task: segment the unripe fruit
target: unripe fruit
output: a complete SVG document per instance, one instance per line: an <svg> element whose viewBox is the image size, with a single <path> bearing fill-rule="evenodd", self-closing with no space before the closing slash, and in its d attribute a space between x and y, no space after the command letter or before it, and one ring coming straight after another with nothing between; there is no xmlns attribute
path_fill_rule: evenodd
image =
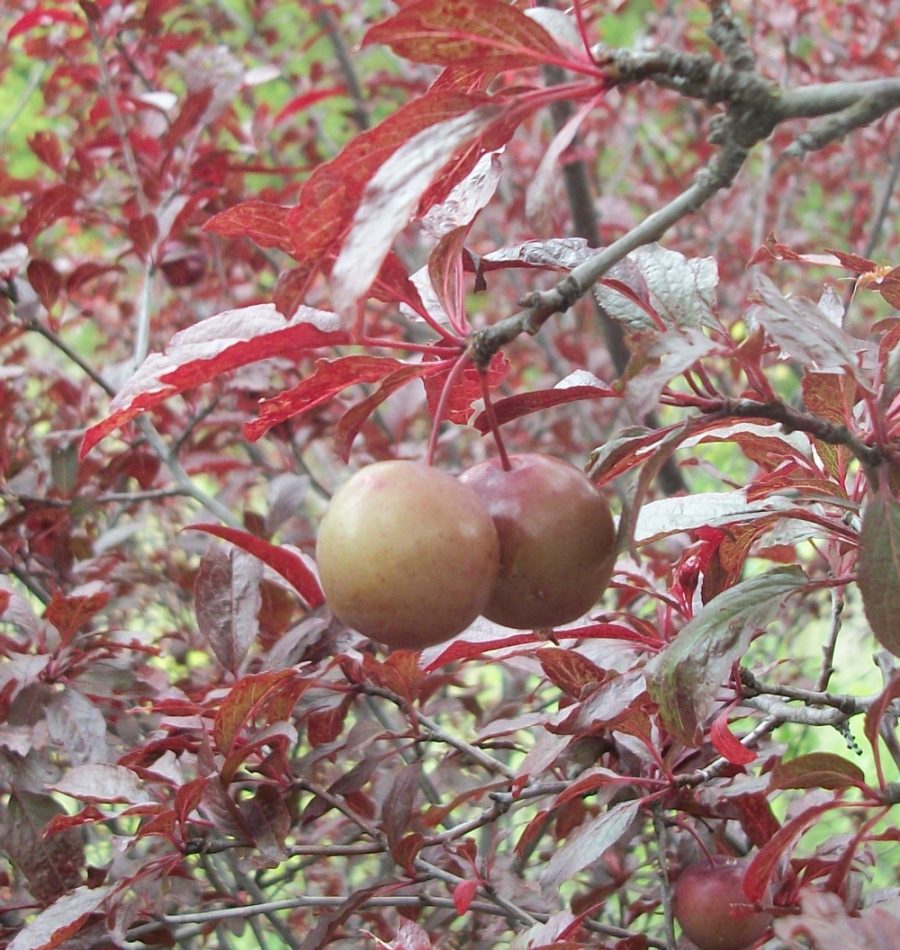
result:
<svg viewBox="0 0 900 950"><path fill-rule="evenodd" d="M321 582L328 604L339 619L361 633L390 647L418 649L446 640L465 629L481 613L493 589L499 562L498 539L490 516L476 494L451 475L421 463L409 461L387 461L373 464L359 471L335 493L319 528L316 553Z"/></svg>
<svg viewBox="0 0 900 950"><path fill-rule="evenodd" d="M745 950L757 941L771 924L771 916L763 911L738 916L732 915L732 904L737 909L750 903L742 888L742 880L745 869L744 863L737 859L716 857L713 864L703 861L688 866L681 873L675 885L673 897L675 916L686 936L701 950Z"/></svg>
<svg viewBox="0 0 900 950"><path fill-rule="evenodd" d="M579 469L567 462L539 454L512 455L508 472L497 459L482 463L465 472L460 479L477 493L493 517L500 543L500 569L496 586L483 615L505 626L521 629L552 627L574 620L592 608L610 580L616 557L616 530L606 500Z"/></svg>

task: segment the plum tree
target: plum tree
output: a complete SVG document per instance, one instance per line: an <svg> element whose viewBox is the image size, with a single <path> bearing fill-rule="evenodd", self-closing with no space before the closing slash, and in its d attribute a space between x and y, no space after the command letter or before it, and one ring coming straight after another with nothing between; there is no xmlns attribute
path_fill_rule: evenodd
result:
<svg viewBox="0 0 900 950"><path fill-rule="evenodd" d="M336 492L319 527L316 552L322 586L331 609L340 620L372 639L395 648L421 648L448 639L466 628L483 610L491 594L498 572L499 546L492 519L474 491L449 474L415 461L384 461L364 467Z"/></svg>
<svg viewBox="0 0 900 950"><path fill-rule="evenodd" d="M746 950L764 933L771 923L771 916L764 912L741 913L739 907L750 905L741 885L745 867L739 859L718 856L711 862L705 860L688 866L680 873L674 889L674 914L683 931L700 950Z"/></svg>
<svg viewBox="0 0 900 950"><path fill-rule="evenodd" d="M466 471L460 479L479 495L493 518L500 544L500 567L497 582L483 614L502 625L523 629L555 626L576 619L591 608L610 581L616 555L616 531L607 501L578 468L565 461L534 453L509 456L510 470L505 470L499 460L486 461Z"/></svg>

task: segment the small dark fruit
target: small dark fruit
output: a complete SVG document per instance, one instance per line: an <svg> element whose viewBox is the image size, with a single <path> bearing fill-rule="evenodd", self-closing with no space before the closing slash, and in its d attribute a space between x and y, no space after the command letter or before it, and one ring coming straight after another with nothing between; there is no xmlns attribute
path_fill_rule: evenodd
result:
<svg viewBox="0 0 900 950"><path fill-rule="evenodd" d="M674 888L674 914L684 933L700 950L745 950L756 942L770 926L772 916L764 912L741 913L751 904L741 887L746 864L736 858L716 857L712 864L705 860L688 866L680 873Z"/></svg>
<svg viewBox="0 0 900 950"><path fill-rule="evenodd" d="M579 469L565 461L538 454L511 455L511 470L504 470L500 460L491 460L466 471L460 479L477 493L493 517L500 543L500 570L494 591L483 613L487 618L506 626L522 629L553 627L576 619L591 608L608 585L616 559L616 529L606 500Z"/></svg>
<svg viewBox="0 0 900 950"><path fill-rule="evenodd" d="M500 562L498 540L491 517L474 491L449 474L414 461L388 461L372 464L358 472L335 493L319 528L316 552L321 582L328 604L339 619L366 636L391 647L417 649L446 640L465 629L481 613L492 592Z"/></svg>

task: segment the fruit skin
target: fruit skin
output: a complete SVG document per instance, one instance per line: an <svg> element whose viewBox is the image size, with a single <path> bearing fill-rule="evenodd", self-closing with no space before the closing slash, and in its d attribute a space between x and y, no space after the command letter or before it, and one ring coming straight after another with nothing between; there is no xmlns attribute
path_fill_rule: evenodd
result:
<svg viewBox="0 0 900 950"><path fill-rule="evenodd" d="M593 606L610 581L616 557L616 530L606 500L579 469L565 461L539 454L510 455L511 470L505 471L498 459L476 465L461 476L461 480L476 492L491 512L500 542L500 569L495 590L483 613L487 618L506 626L521 629L553 627L578 618Z"/></svg>
<svg viewBox="0 0 900 950"><path fill-rule="evenodd" d="M322 587L329 606L340 620L372 639L392 647L417 649L443 641L464 630L482 611L492 591L499 565L499 546L492 519L475 493L449 474L418 462L397 460L374 463L356 473L335 493L320 525L316 553Z"/></svg>
<svg viewBox="0 0 900 950"><path fill-rule="evenodd" d="M680 873L674 888L674 914L684 933L701 950L744 950L754 944L770 925L772 916L764 912L757 912L744 916L731 916L731 904L746 905L750 903L743 891L741 882L745 871L745 864L738 859L717 856L712 865L705 860L688 866Z"/></svg>

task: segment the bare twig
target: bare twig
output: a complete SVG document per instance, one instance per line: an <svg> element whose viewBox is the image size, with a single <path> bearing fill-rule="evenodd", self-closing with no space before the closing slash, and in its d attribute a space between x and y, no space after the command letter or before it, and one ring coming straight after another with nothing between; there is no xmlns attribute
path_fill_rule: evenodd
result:
<svg viewBox="0 0 900 950"><path fill-rule="evenodd" d="M499 774L510 780L516 778L516 773L502 762L488 755L478 748L447 732L433 720L416 709L411 709L402 697L389 690L367 684L362 684L358 687L363 693L387 699L409 714L414 716L420 726L428 732L430 738L449 745L478 763L493 774Z"/></svg>
<svg viewBox="0 0 900 950"><path fill-rule="evenodd" d="M658 799L652 805L653 824L656 841L657 861L659 869L664 911L664 921L667 950L675 950L676 944L672 895L672 891L668 873L667 846L667 837L662 804Z"/></svg>

